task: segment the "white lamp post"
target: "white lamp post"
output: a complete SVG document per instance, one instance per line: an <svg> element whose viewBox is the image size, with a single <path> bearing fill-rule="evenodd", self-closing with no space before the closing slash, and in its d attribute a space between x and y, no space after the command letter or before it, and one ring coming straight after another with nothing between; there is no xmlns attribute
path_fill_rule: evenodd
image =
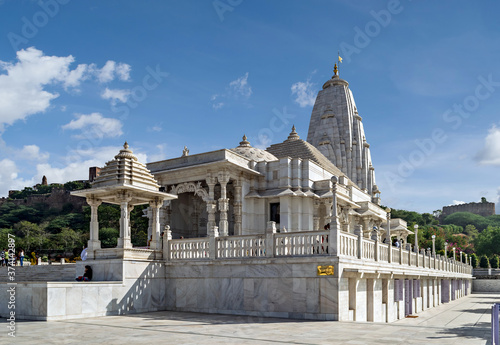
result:
<svg viewBox="0 0 500 345"><path fill-rule="evenodd" d="M418 239L418 224L415 224L414 227L414 236L415 244L414 242L415 252L417 253L419 252Z"/></svg>
<svg viewBox="0 0 500 345"><path fill-rule="evenodd" d="M453 260L456 261L456 257L455 254L456 248L454 247L452 248L453 254Z"/></svg>
<svg viewBox="0 0 500 345"><path fill-rule="evenodd" d="M447 259L448 258L447 255L447 250L448 244L446 241L444 245L445 245L445 258Z"/></svg>
<svg viewBox="0 0 500 345"><path fill-rule="evenodd" d="M435 248L435 241L436 235L433 235L431 236L432 240L432 255L434 256L436 255Z"/></svg>
<svg viewBox="0 0 500 345"><path fill-rule="evenodd" d="M392 245L391 239L390 226L391 210L390 208L386 208L387 216L387 227L386 231L387 231L386 235L387 241L389 245Z"/></svg>

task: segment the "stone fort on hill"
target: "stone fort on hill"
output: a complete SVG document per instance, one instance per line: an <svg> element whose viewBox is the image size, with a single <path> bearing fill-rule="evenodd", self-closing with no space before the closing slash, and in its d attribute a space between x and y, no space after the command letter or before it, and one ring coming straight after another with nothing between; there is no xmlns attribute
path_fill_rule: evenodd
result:
<svg viewBox="0 0 500 345"><path fill-rule="evenodd" d="M444 206L441 215L441 219L445 219L448 216L454 213L461 212L468 212L487 217L495 214L495 204L492 202L470 202L472 203L460 204L458 205Z"/></svg>

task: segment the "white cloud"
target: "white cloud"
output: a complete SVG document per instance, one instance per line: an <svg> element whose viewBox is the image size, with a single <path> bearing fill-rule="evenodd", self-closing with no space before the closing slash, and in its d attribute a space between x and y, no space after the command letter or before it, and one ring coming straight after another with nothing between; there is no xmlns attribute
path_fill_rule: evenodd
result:
<svg viewBox="0 0 500 345"><path fill-rule="evenodd" d="M152 127L151 130L156 132L160 132L162 129L162 127L157 125L156 125Z"/></svg>
<svg viewBox="0 0 500 345"><path fill-rule="evenodd" d="M500 214L500 186L497 191L497 195L496 204L495 208L496 214Z"/></svg>
<svg viewBox="0 0 500 345"><path fill-rule="evenodd" d="M50 106L52 101L60 96L58 92L46 89L50 86L60 85L66 90L70 88L77 88L83 81L93 77L97 78L100 82L109 82L117 78L123 81L130 80L130 65L109 60L102 69L97 69L94 64L79 64L74 70L69 67L76 59L71 55L63 57L44 55L43 51L31 47L17 52L17 61L13 62L0 61L0 88L0 134L6 125L11 125L18 120L24 120L31 115L45 112ZM115 96L114 101L125 98L121 94L119 98Z"/></svg>
<svg viewBox="0 0 500 345"><path fill-rule="evenodd" d="M0 132L4 125L11 125L18 120L23 120L27 117L37 113L46 111L49 106L51 101L60 95L56 92L49 92L43 89L45 86L59 83L66 87L75 87L79 85L80 81L84 79L84 73L86 69L86 65L80 65L74 70L69 70L69 65L75 61L71 55L66 57L46 56L41 51L32 47L17 52L17 62L13 63L0 61L0 68L7 74L0 74Z"/></svg>
<svg viewBox="0 0 500 345"><path fill-rule="evenodd" d="M112 160L117 153L122 149L122 147L112 146L107 146L103 147L95 147L85 150L76 150L68 152L66 166L56 167L48 163L36 165L37 175L34 177L36 181L45 175L50 183L63 183L74 180L84 180L88 178L88 169L93 166L104 167L105 163ZM146 163L147 159L147 155L146 154L134 152L140 162Z"/></svg>
<svg viewBox="0 0 500 345"><path fill-rule="evenodd" d="M100 83L107 83L113 81L117 76L121 81L126 81L130 80L130 73L131 69L130 65L123 63L117 63L109 59L101 69L97 69L95 72Z"/></svg>
<svg viewBox="0 0 500 345"><path fill-rule="evenodd" d="M298 82L294 83L291 87L292 95L295 95L296 97L294 101L302 107L313 106L315 102L316 97L313 88L313 84L308 80L305 82Z"/></svg>
<svg viewBox="0 0 500 345"><path fill-rule="evenodd" d="M7 196L9 190L18 190L22 189L26 186L31 186L35 184L33 179L29 180L25 180L18 177L19 170L15 162L9 159L0 160L0 165L3 169L0 169L0 196Z"/></svg>
<svg viewBox="0 0 500 345"><path fill-rule="evenodd" d="M123 63L119 63L116 68L116 73L119 79L123 81L128 81L130 80L130 76L131 66L127 64Z"/></svg>
<svg viewBox="0 0 500 345"><path fill-rule="evenodd" d="M224 103L223 102L220 102L212 104L213 109L217 110L223 107L224 105Z"/></svg>
<svg viewBox="0 0 500 345"><path fill-rule="evenodd" d="M463 201L453 200L453 204L451 205L457 205L463 204L467 203Z"/></svg>
<svg viewBox="0 0 500 345"><path fill-rule="evenodd" d="M127 89L112 89L106 88L101 95L102 98L111 100L111 104L114 105L118 102L117 101L124 103L127 102L128 97L131 93L131 91Z"/></svg>
<svg viewBox="0 0 500 345"><path fill-rule="evenodd" d="M122 122L116 119L103 117L101 113L93 113L88 115L82 114L77 115L77 119L73 120L67 124L62 126L63 130L69 129L70 130L81 130L81 134L74 136L77 138L99 138L118 137L122 135Z"/></svg>
<svg viewBox="0 0 500 345"><path fill-rule="evenodd" d="M226 89L224 93L217 94L213 94L210 98L211 104L213 109L216 110L220 109L230 102L231 100L235 100L243 98L246 100L249 99L253 92L251 87L248 83L248 78L249 74L247 71L244 75L230 82Z"/></svg>
<svg viewBox="0 0 500 345"><path fill-rule="evenodd" d="M248 83L248 78L249 74L247 71L244 76L240 77L229 84L231 91L238 95L240 95L246 98L250 97L252 93L252 89Z"/></svg>
<svg viewBox="0 0 500 345"><path fill-rule="evenodd" d="M48 159L50 155L46 152L40 152L40 148L36 145L25 145L21 151L19 153L18 157L21 159L31 160L44 161Z"/></svg>
<svg viewBox="0 0 500 345"><path fill-rule="evenodd" d="M106 83L112 81L114 78L114 72L116 67L116 63L115 62L110 60L111 61L107 61L103 68L99 70L97 76L98 76L98 80L102 83Z"/></svg>
<svg viewBox="0 0 500 345"><path fill-rule="evenodd" d="M476 156L476 160L481 164L486 165L500 165L500 129L493 125L491 129L489 130L487 135L485 139L485 143L483 148L478 152Z"/></svg>
<svg viewBox="0 0 500 345"><path fill-rule="evenodd" d="M156 149L157 149L154 154L153 154L148 157L150 160L152 162L164 160L167 158L166 152L166 145L164 144L158 144L160 145L156 145Z"/></svg>

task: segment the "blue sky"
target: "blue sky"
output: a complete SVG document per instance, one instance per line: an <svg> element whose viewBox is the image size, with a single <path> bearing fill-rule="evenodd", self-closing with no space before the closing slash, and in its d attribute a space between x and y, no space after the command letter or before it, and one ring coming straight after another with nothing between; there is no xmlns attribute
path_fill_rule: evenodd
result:
<svg viewBox="0 0 500 345"><path fill-rule="evenodd" d="M2 0L0 7L0 195L5 196L8 190L38 183L45 174L51 183L88 178L88 166L101 166L115 155L126 139L143 162L179 157L185 144L192 154L237 146L244 133L254 146L263 147L285 140L293 123L305 140L315 95L330 76L339 50L344 60L340 68L340 76L348 81L363 120L384 205L428 213L452 203L478 201L483 196L498 203L500 192L500 23L497 17L500 5L493 1L259 1L251 0L181 1L152 1Z"/></svg>

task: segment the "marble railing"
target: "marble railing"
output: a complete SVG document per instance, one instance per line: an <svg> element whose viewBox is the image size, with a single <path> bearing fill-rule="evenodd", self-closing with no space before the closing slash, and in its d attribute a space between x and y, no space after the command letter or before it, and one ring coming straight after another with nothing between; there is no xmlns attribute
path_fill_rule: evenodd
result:
<svg viewBox="0 0 500 345"><path fill-rule="evenodd" d="M299 256L337 255L341 257L350 257L363 260L413 267L418 267L460 273L471 274L472 270L471 266L439 255L432 256L429 252L423 250L419 253L409 250L393 247L379 241L365 238L361 235L357 235L341 231L323 230L325 231L309 231L282 233L277 233L270 231L263 235L226 236L220 238L214 235L204 238L177 239L175 240L164 238L164 257L168 260L184 260L201 259L205 260ZM337 240L332 243L328 240L336 236ZM332 247L337 242L337 248Z"/></svg>
<svg viewBox="0 0 500 345"><path fill-rule="evenodd" d="M209 242L208 238L192 238L190 239L183 239L169 240L168 243L169 254L168 258L173 260L180 259L209 259Z"/></svg>
<svg viewBox="0 0 500 345"><path fill-rule="evenodd" d="M324 255L328 255L328 239L329 231L306 231L302 232L280 233L268 233L265 235L254 235L232 236L183 239L176 239L174 240L165 238L164 248L167 248L165 257L169 260L214 259L250 258L267 257L304 256Z"/></svg>
<svg viewBox="0 0 500 345"><path fill-rule="evenodd" d="M297 232L274 234L275 256L309 256L328 253L328 237L329 231L307 231L303 232Z"/></svg>
<svg viewBox="0 0 500 345"><path fill-rule="evenodd" d="M219 237L216 242L217 246L217 258L235 258L258 257L265 257L265 236L259 236L247 235L245 236L233 236Z"/></svg>
<svg viewBox="0 0 500 345"><path fill-rule="evenodd" d="M393 247L375 240L365 238L360 235L356 235L340 231L339 238L338 256L352 257L369 261L373 261L389 263L396 265L400 265L418 267L445 271L459 273L468 274L472 274L472 267L467 263L463 263L450 258L443 257L439 255L431 255L430 252L422 250L418 253L413 251L400 248Z"/></svg>
<svg viewBox="0 0 500 345"><path fill-rule="evenodd" d="M348 233L342 233L340 237L340 241L339 245L338 252L341 255L358 257L358 236Z"/></svg>

